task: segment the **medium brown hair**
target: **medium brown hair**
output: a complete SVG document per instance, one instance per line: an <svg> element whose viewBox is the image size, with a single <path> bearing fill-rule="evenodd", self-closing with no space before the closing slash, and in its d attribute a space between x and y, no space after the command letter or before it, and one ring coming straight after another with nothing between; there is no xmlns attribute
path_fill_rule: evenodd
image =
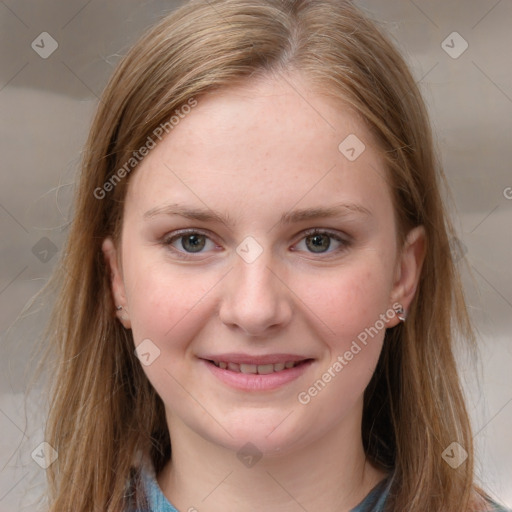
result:
<svg viewBox="0 0 512 512"><path fill-rule="evenodd" d="M58 294L48 328L49 354L56 361L46 439L60 454L48 471L51 512L118 512L126 506L127 483L138 454L149 456L157 473L171 457L171 446L162 402L145 375L134 353L133 335L116 320L108 270L101 251L102 240L111 235L117 243L123 220L123 204L130 173L123 177L99 200L94 191L102 188L159 127L192 98L200 101L203 94L260 76L296 71L305 76L316 92L340 99L360 116L376 140L387 169L401 244L410 228L423 224L426 232L426 254L417 291L405 323L387 330L378 366L364 396L362 434L366 455L376 466L395 473L386 510L420 512L445 511L473 511L482 506L484 493L474 485L473 441L453 352L456 333L471 346L475 339L466 308L461 282L449 245L455 234L442 202L443 173L435 155L428 115L417 86L401 55L370 19L351 3L338 0L199 0L186 3L151 28L135 45L117 67L102 96L85 148L75 200L75 211L67 243L50 285ZM456 440L470 456L455 470L442 459L443 450Z"/></svg>

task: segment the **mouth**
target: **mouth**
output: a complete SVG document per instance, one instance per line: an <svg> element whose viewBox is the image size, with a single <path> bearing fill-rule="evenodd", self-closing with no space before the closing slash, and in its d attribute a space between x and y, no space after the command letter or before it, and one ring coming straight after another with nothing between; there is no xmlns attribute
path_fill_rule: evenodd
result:
<svg viewBox="0 0 512 512"><path fill-rule="evenodd" d="M260 364L248 363L239 363L222 361L212 360L206 360L210 363L219 368L237 373L250 374L266 375L287 370L305 364L312 359L305 359L298 361L290 361L275 363Z"/></svg>
<svg viewBox="0 0 512 512"><path fill-rule="evenodd" d="M250 356L243 354L206 355L200 359L215 377L232 388L245 391L256 392L271 391L286 385L301 377L313 363L315 359L287 354L279 354L260 356Z"/></svg>

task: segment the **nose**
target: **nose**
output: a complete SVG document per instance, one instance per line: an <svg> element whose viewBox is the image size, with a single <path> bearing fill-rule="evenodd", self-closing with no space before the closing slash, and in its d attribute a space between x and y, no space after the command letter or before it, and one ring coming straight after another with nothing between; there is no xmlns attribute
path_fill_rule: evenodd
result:
<svg viewBox="0 0 512 512"><path fill-rule="evenodd" d="M234 267L223 282L222 297L219 313L220 318L223 323L233 329L238 329L245 334L252 336L263 336L271 331L285 327L290 321L293 313L292 302L292 291L285 285L286 281L271 260L264 251L255 262L248 263L238 256L235 257Z"/></svg>

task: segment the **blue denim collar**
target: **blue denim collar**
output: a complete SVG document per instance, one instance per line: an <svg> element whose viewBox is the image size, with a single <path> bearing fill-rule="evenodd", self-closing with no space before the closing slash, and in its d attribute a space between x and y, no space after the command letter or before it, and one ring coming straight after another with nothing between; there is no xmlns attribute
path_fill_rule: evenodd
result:
<svg viewBox="0 0 512 512"><path fill-rule="evenodd" d="M142 476L145 488L145 492L148 498L150 509L147 511L138 511L141 512L178 512L176 508L169 502L163 493L157 481L154 469L150 466L146 466L142 471ZM377 484L364 499L364 500L351 510L351 512L382 512L388 495L392 480L391 475Z"/></svg>

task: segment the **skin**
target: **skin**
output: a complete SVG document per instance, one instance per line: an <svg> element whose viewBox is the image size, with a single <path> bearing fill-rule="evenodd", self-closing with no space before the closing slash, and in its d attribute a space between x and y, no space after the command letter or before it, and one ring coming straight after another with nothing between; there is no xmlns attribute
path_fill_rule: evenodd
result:
<svg viewBox="0 0 512 512"><path fill-rule="evenodd" d="M314 92L298 74L286 78L268 78L223 89L200 99L197 106L146 157L130 178L119 247L108 237L102 247L112 272L112 291L115 303L123 306L118 318L133 334L135 346L149 338L161 353L144 371L164 402L174 456L157 478L164 493L177 509L215 512L228 510L247 511L351 510L386 474L365 460L361 436L363 394L377 363L386 330L400 322L395 314L355 357L306 405L299 403L297 394L308 389L358 337L397 301L407 310L415 293L424 256L425 236L422 226L410 231L402 251L398 252L394 212L383 163L366 127L340 102ZM274 391L249 392L232 389L212 375L197 356L229 352L254 354L291 353L314 358L314 363L297 379ZM339 203L354 203L369 210L370 216L353 211L343 216L303 220L287 225L278 224L281 215L298 209L329 206ZM161 213L145 219L145 212L169 203L213 211L228 217L235 224L187 219ZM202 252L194 253L177 237L167 246L161 240L184 228L194 228L207 235ZM350 134L355 134L367 147L355 161L349 161L337 147ZM321 243L331 243L325 252L316 252L305 232L311 228L327 229L350 243L320 236ZM255 239L263 252L249 264L235 250L248 235ZM237 457L237 451L250 441L263 456L253 467L246 467Z"/></svg>

